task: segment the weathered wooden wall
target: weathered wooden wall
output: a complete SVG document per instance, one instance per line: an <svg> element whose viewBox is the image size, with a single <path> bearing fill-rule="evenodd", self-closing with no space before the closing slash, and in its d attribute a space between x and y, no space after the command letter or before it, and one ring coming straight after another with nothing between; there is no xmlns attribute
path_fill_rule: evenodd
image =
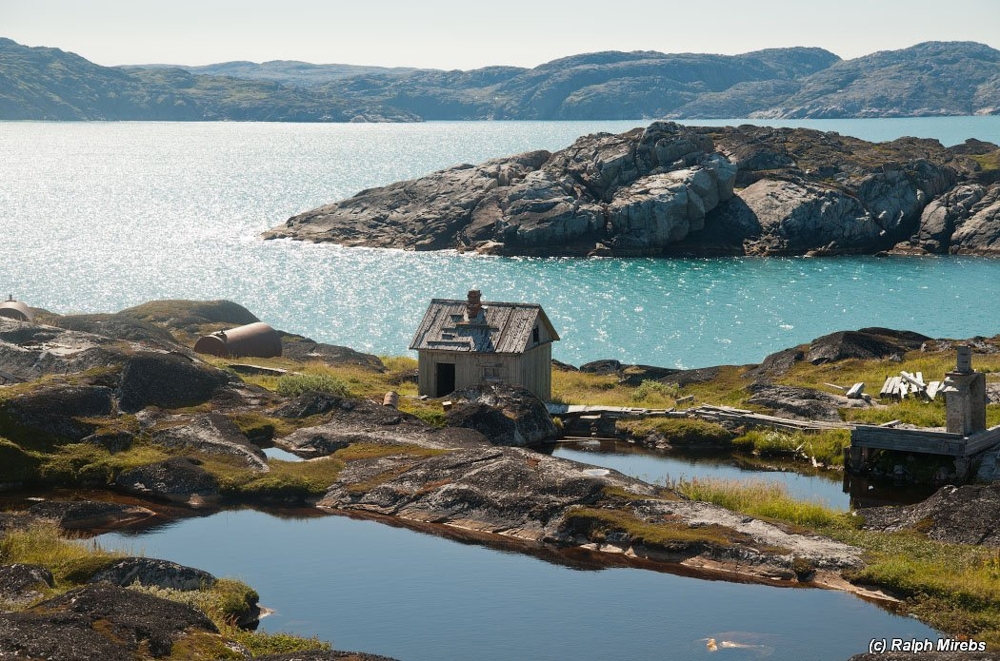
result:
<svg viewBox="0 0 1000 661"><path fill-rule="evenodd" d="M523 354L495 354L449 351L439 351L423 350L419 352L418 365L418 389L420 394L435 397L437 365L443 363L455 363L455 388L459 389L485 382L500 382L523 386L545 401L551 400L551 342L544 341Z"/></svg>

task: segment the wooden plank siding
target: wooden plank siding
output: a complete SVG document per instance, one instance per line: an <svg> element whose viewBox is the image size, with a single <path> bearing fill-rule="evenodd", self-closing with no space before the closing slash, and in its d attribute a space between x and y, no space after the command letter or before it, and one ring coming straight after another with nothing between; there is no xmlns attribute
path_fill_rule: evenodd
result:
<svg viewBox="0 0 1000 661"><path fill-rule="evenodd" d="M523 354L512 354L461 352L442 350L420 350L418 358L418 388L420 393L435 396L437 365L443 363L455 364L455 388L459 389L485 382L496 381L525 387L544 401L551 399L552 378L551 373L551 341L536 346Z"/></svg>

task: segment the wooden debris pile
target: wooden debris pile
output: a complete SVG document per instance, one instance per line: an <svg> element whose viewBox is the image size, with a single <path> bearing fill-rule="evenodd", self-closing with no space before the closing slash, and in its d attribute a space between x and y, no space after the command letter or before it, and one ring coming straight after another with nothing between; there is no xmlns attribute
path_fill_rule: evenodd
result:
<svg viewBox="0 0 1000 661"><path fill-rule="evenodd" d="M944 382L938 381L925 382L922 372L910 373L902 370L898 376L888 376L880 392L880 397L902 400L910 396L918 397L933 402L938 395L944 392Z"/></svg>

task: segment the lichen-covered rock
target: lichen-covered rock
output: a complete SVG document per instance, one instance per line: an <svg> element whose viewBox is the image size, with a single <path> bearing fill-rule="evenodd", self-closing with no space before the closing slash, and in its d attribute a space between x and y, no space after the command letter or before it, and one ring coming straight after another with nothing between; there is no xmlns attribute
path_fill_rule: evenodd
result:
<svg viewBox="0 0 1000 661"><path fill-rule="evenodd" d="M206 402L214 396L219 388L229 383L231 379L225 372L196 363L185 356L145 351L136 354L125 363L117 393L122 411L134 412L149 406L157 406L163 408L176 408L196 405Z"/></svg>
<svg viewBox="0 0 1000 661"><path fill-rule="evenodd" d="M53 576L49 570L39 565L17 563L8 565L0 565L0 603L23 604L41 598L45 590L54 587Z"/></svg>
<svg viewBox="0 0 1000 661"><path fill-rule="evenodd" d="M845 397L809 388L779 385L761 384L751 384L747 389L752 393L747 403L771 410L777 415L796 419L840 422L839 409L854 406L863 405L863 400L849 400Z"/></svg>
<svg viewBox="0 0 1000 661"><path fill-rule="evenodd" d="M115 487L126 492L151 497L161 498L175 502L198 504L219 498L219 484L215 477L201 466L198 460L182 457L177 457L160 462L122 472L115 480Z"/></svg>
<svg viewBox="0 0 1000 661"><path fill-rule="evenodd" d="M32 516L56 521L60 527L70 530L79 529L91 529L141 520L155 515L152 511L144 507L119 503L84 500L80 501L54 501L47 500L32 504L28 511Z"/></svg>
<svg viewBox="0 0 1000 661"><path fill-rule="evenodd" d="M82 332L74 331L38 324L31 324L0 317L0 372L6 382L8 376L15 381L30 381L46 375L82 372L90 369L122 365L128 358L119 340Z"/></svg>
<svg viewBox="0 0 1000 661"><path fill-rule="evenodd" d="M532 445L558 438L558 432L544 403L524 387L502 384L481 384L457 391L452 396L456 401L447 416L449 426L468 428L481 432L495 445L516 446Z"/></svg>
<svg viewBox="0 0 1000 661"><path fill-rule="evenodd" d="M983 198L969 209L969 217L954 231L950 252L958 254L1000 255L1000 184L994 184L983 197Z"/></svg>
<svg viewBox="0 0 1000 661"><path fill-rule="evenodd" d="M900 355L919 348L932 338L909 331L898 331L882 328L864 328L857 331L842 331L823 336L812 341L804 357L806 361L816 365L848 359L881 359L896 354Z"/></svg>
<svg viewBox="0 0 1000 661"><path fill-rule="evenodd" d="M218 634L218 630L205 614L193 607L153 596L101 583L75 589L36 605L24 612L0 614L0 658L61 659L80 661L130 661L140 656L140 652L156 658L170 655L176 641L191 633Z"/></svg>
<svg viewBox="0 0 1000 661"><path fill-rule="evenodd" d="M242 462L249 468L265 472L269 470L266 456L260 448L252 444L240 430L227 417L217 414L209 414L197 417L187 423L155 431L151 435L152 443L170 448L195 451L200 453L230 456Z"/></svg>
<svg viewBox="0 0 1000 661"><path fill-rule="evenodd" d="M927 499L914 505L877 507L863 510L866 529L890 532L906 529L916 529L932 539L954 543L1000 547L1000 482L984 485L944 486Z"/></svg>
<svg viewBox="0 0 1000 661"><path fill-rule="evenodd" d="M31 392L11 398L2 404L2 410L20 425L45 435L65 441L76 442L92 434L96 426L85 418L107 416L113 412L112 389L102 386L85 386L57 385L49 387L41 387Z"/></svg>
<svg viewBox="0 0 1000 661"><path fill-rule="evenodd" d="M761 236L755 241L769 253L798 253L821 249L844 252L872 252L881 245L884 228L871 216L858 199L834 189L825 188L809 183L763 179L738 192L739 196L761 227Z"/></svg>
<svg viewBox="0 0 1000 661"><path fill-rule="evenodd" d="M971 210L986 195L986 189L977 183L958 186L929 203L922 211L919 230L915 238L916 245L930 253L947 253L951 244L954 232L969 216Z"/></svg>
<svg viewBox="0 0 1000 661"><path fill-rule="evenodd" d="M85 314L60 316L54 319L53 324L61 328L94 334L105 337L133 342L140 342L148 346L166 350L176 351L184 349L166 329L126 314L116 313L112 314Z"/></svg>
<svg viewBox="0 0 1000 661"><path fill-rule="evenodd" d="M667 122L655 122L648 127L619 135L601 133L580 138L570 147L554 154L540 151L489 161L478 166L462 165L414 180L360 192L356 197L291 218L285 226L266 233L266 238L288 237L345 244L417 249L478 248L505 254L588 254L598 241L620 254L653 253L703 227L706 214L732 195L737 169L721 155L712 153L712 139L705 134Z"/></svg>
<svg viewBox="0 0 1000 661"><path fill-rule="evenodd" d="M127 587L134 584L183 591L193 591L211 587L217 580L213 575L205 571L164 560L142 557L131 557L122 559L94 574L87 582L92 583L106 582L119 587Z"/></svg>

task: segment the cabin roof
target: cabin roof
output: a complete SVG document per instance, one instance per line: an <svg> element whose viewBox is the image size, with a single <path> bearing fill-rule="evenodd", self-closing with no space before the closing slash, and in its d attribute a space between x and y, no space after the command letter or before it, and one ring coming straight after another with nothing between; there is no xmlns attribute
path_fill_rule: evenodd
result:
<svg viewBox="0 0 1000 661"><path fill-rule="evenodd" d="M434 350L488 353L523 353L532 347L532 331L536 324L543 324L551 341L560 339L540 305L534 304L499 302L482 302L483 314L478 320L471 322L467 321L467 300L433 299L430 304L416 332L409 348L413 350Z"/></svg>

